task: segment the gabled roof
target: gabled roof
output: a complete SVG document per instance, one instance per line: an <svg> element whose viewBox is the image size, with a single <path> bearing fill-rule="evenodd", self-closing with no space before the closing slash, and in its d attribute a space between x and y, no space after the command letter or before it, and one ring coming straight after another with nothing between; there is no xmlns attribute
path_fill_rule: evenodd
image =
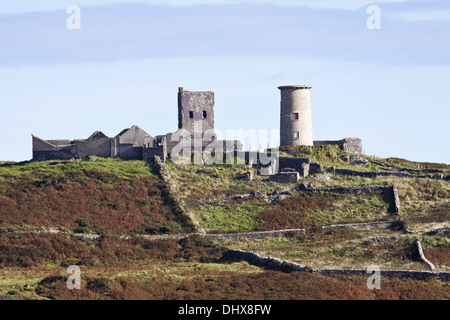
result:
<svg viewBox="0 0 450 320"><path fill-rule="evenodd" d="M46 146L54 148L56 148L56 146L47 141L36 136L32 134L32 138L33 144L39 144L41 146Z"/></svg>
<svg viewBox="0 0 450 320"><path fill-rule="evenodd" d="M86 140L94 140L104 138L108 138L107 136L100 131L96 131Z"/></svg>
<svg viewBox="0 0 450 320"><path fill-rule="evenodd" d="M125 128L127 129L123 129L120 133L116 135L116 138L121 136L126 133L126 132L130 130L130 128Z"/></svg>
<svg viewBox="0 0 450 320"><path fill-rule="evenodd" d="M150 136L150 135L138 126L137 125L133 125L131 128L127 128L121 131L116 137L119 137L123 135L127 132L133 129L135 130L139 130L144 132L146 136L147 135Z"/></svg>

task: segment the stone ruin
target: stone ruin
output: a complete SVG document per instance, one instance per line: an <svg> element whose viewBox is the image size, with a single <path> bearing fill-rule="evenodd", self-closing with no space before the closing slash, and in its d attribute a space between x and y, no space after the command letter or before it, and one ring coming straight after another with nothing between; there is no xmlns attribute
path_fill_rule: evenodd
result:
<svg viewBox="0 0 450 320"><path fill-rule="evenodd" d="M100 131L95 131L88 139L66 140L44 140L34 135L32 137L33 161L82 159L91 156L119 158L127 160L139 160L154 161L156 155L164 162L170 156L175 147L184 139L192 141L191 144L182 146L195 154L204 151L213 141L216 146L222 146L224 151L229 152L242 150L242 144L236 140L216 140L217 136L214 131L214 91L198 92L185 91L180 86L178 94L178 130L164 135L152 136L136 125L124 130L114 137L108 137ZM201 142L199 146L193 143L194 138Z"/></svg>
<svg viewBox="0 0 450 320"><path fill-rule="evenodd" d="M136 160L154 161L157 156L164 163L167 158L173 158L181 153L194 155L194 163L203 163L202 154L212 146L223 153L231 154L258 169L261 175L273 176L274 181L287 183L305 177L309 174L323 172L321 164L312 163L306 158L297 158L279 157L277 152L273 156L271 151L263 152L243 151L241 142L237 140L219 140L214 130L214 91L186 91L178 87L178 130L164 135L152 136L136 125L124 130L114 137L108 137L100 131L95 131L88 139L66 140L44 140L32 134L33 150L33 160L38 161L79 159L95 156L117 158L128 160ZM343 151L358 154L362 153L362 143L360 138L346 138L341 140L331 141L313 141L312 145L338 145ZM293 101L284 99L289 113L284 123L291 121L297 123L298 119L292 116L290 110L294 110ZM287 129L281 126L280 131L284 132ZM293 170L284 170L288 168Z"/></svg>

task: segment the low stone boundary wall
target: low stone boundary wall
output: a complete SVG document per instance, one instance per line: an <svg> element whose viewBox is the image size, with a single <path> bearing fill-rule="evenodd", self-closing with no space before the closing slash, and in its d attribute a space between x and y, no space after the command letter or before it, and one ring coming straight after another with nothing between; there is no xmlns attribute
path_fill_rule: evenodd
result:
<svg viewBox="0 0 450 320"><path fill-rule="evenodd" d="M154 156L154 160L158 171L159 172L163 179L170 179L171 177L167 168L163 162L162 162L160 157L158 156Z"/></svg>
<svg viewBox="0 0 450 320"><path fill-rule="evenodd" d="M401 168L397 170L399 171L412 172L430 173L444 173L444 170L440 169L415 169Z"/></svg>
<svg viewBox="0 0 450 320"><path fill-rule="evenodd" d="M88 239L94 240L99 238L102 236L97 234L76 233L71 233L58 230L55 230L51 229L49 230L43 230L17 231L9 232L5 233L8 235L11 234L60 234L78 237Z"/></svg>
<svg viewBox="0 0 450 320"><path fill-rule="evenodd" d="M313 192L328 192L342 194L358 194L370 192L392 192L393 199L393 203L390 209L392 212L398 214L400 211L400 201L398 193L397 185L388 186L372 185L358 187L354 186L344 187L339 187L324 189L314 188L310 188L304 183L303 183L296 189L300 191Z"/></svg>
<svg viewBox="0 0 450 320"><path fill-rule="evenodd" d="M247 261L252 264L273 270L277 270L286 272L297 271L306 271L306 266L292 262L275 258L269 257L265 257L261 256L256 253L239 250L228 250L224 255L224 259L238 260L242 260Z"/></svg>
<svg viewBox="0 0 450 320"><path fill-rule="evenodd" d="M434 236L437 235L444 235L450 233L450 228L448 227L443 227L445 228L441 228L427 232L426 235Z"/></svg>
<svg viewBox="0 0 450 320"><path fill-rule="evenodd" d="M443 282L450 282L450 272L438 272L428 271L406 270L380 270L380 276L383 277L401 279L426 280L431 277ZM369 276L367 270L361 269L330 269L312 268L311 272L328 276L332 275L336 275L359 276Z"/></svg>
<svg viewBox="0 0 450 320"><path fill-rule="evenodd" d="M347 194L357 194L371 192L384 191L388 191L392 190L393 186L370 185L357 187L358 186L341 187L329 188L325 189L317 188L311 188L307 187L303 182L297 189L301 191L330 192L334 193Z"/></svg>
<svg viewBox="0 0 450 320"><path fill-rule="evenodd" d="M392 189L394 200L394 211L395 213L399 213L400 211L400 201L398 191L398 189L396 185L394 185L393 184Z"/></svg>
<svg viewBox="0 0 450 320"><path fill-rule="evenodd" d="M339 175L356 176L364 177L369 178L374 178L384 176L391 176L411 178L424 178L439 179L448 180L449 176L444 176L443 174L433 175L415 175L407 173L402 172L378 171L359 171L347 169L334 169L334 173Z"/></svg>
<svg viewBox="0 0 450 320"><path fill-rule="evenodd" d="M337 225L323 226L322 228L323 230L344 229L367 228L365 227L376 228L388 228L392 226L392 225L396 223L395 221L390 221L388 222L375 222L361 223L341 224Z"/></svg>
<svg viewBox="0 0 450 320"><path fill-rule="evenodd" d="M335 275L358 276L369 276L370 274L365 269L313 268L311 269L304 265L281 259L261 256L256 253L239 250L228 250L224 255L225 259L246 261L252 264L263 267L268 269L286 272L301 271L306 271L327 276ZM380 277L402 279L425 280L433 278L443 282L450 282L450 272L417 271L415 270L380 270Z"/></svg>
<svg viewBox="0 0 450 320"><path fill-rule="evenodd" d="M415 243L419 254L420 259L429 266L431 270L435 270L435 266L428 260L426 258L423 251L420 241L417 240Z"/></svg>
<svg viewBox="0 0 450 320"><path fill-rule="evenodd" d="M223 234L204 234L205 237L211 237L219 239L233 239L241 237L250 238L276 237L276 236L289 234L292 233L304 233L306 229L285 229L281 230L266 231L252 232L237 233Z"/></svg>

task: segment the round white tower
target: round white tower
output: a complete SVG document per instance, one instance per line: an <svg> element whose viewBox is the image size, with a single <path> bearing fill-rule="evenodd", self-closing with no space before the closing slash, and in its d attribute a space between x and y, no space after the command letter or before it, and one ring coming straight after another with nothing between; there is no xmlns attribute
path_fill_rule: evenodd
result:
<svg viewBox="0 0 450 320"><path fill-rule="evenodd" d="M313 86L301 85L289 85L277 87L281 90L280 131L280 146L295 145L305 145L312 146L313 144L310 96L310 90Z"/></svg>

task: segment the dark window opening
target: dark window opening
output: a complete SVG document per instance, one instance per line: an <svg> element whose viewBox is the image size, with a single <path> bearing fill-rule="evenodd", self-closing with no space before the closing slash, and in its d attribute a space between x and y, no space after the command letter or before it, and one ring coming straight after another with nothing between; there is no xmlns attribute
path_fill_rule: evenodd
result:
<svg viewBox="0 0 450 320"><path fill-rule="evenodd" d="M298 120L299 118L299 114L297 113L293 113L292 116L293 121L294 120Z"/></svg>
<svg viewBox="0 0 450 320"><path fill-rule="evenodd" d="M203 111L202 114L202 116L204 119L207 118L207 111Z"/></svg>
<svg viewBox="0 0 450 320"><path fill-rule="evenodd" d="M294 131L293 134L293 139L299 139L299 132L298 131Z"/></svg>
<svg viewBox="0 0 450 320"><path fill-rule="evenodd" d="M192 119L194 118L194 114L193 111L189 111L189 118Z"/></svg>

